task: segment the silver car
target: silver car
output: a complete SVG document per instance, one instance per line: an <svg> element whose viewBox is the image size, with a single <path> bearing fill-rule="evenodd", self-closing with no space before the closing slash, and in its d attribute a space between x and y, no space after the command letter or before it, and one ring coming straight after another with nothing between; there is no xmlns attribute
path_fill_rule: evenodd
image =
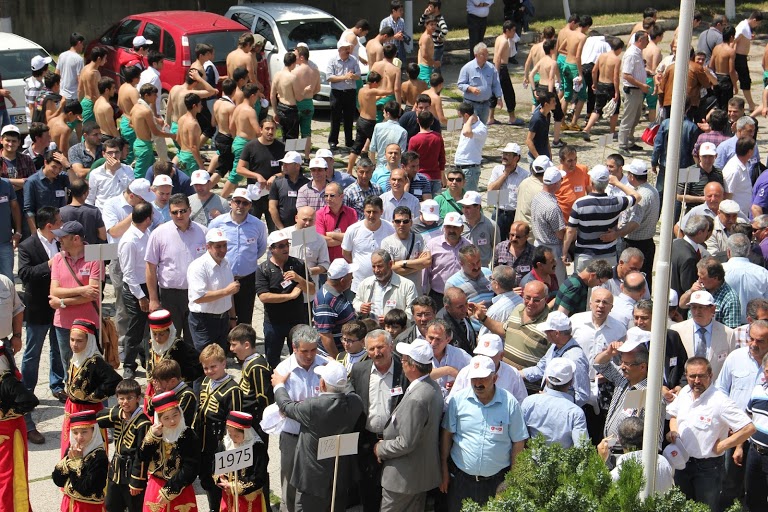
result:
<svg viewBox="0 0 768 512"><path fill-rule="evenodd" d="M283 3L247 3L230 7L224 16L242 24L254 33L266 38L265 52L271 78L284 67L283 58L286 52L294 49L301 41L309 46L310 60L316 64L320 72L321 91L313 97L315 107L330 107L330 86L326 78L327 63L338 54L336 46L341 35L347 27L332 15L320 9L306 5ZM361 64L361 74L366 77L368 70L367 66ZM361 42L360 55L365 58L364 42Z"/></svg>
<svg viewBox="0 0 768 512"><path fill-rule="evenodd" d="M31 59L38 55L45 57L49 56L48 52L37 43L12 33L0 33L0 74L2 78L3 88L8 89L16 103L16 108L12 107L11 102L6 98L5 102L10 118L11 123L19 127L23 135L28 132L28 128L26 103L24 94L25 80L32 75L31 66Z"/></svg>

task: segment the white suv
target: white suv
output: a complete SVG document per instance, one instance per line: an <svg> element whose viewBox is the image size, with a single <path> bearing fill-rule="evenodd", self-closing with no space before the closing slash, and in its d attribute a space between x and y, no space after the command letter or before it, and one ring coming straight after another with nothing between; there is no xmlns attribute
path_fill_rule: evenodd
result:
<svg viewBox="0 0 768 512"><path fill-rule="evenodd" d="M8 89L16 103L16 107L12 108L10 101L6 98L5 102L12 124L17 125L23 134L28 133L28 127L25 104L26 102L24 94L25 79L31 76L31 61L33 57L40 55L45 57L49 56L48 52L38 44L15 34L0 32L0 75L2 79L3 88Z"/></svg>

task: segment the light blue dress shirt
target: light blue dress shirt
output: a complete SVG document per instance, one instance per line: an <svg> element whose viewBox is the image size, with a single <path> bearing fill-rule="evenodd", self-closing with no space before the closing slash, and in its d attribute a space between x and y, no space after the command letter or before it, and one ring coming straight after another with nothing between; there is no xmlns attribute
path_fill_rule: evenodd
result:
<svg viewBox="0 0 768 512"><path fill-rule="evenodd" d="M541 383L546 373L546 368L549 362L556 357L565 357L573 361L576 365L572 386L575 393L575 401L578 406L583 406L589 399L590 395L589 366L587 358L583 350L572 337L563 347L558 349L554 344L550 346L548 350L535 367L526 368L521 371L525 380L532 383L537 384Z"/></svg>
<svg viewBox="0 0 768 512"><path fill-rule="evenodd" d="M746 324L746 311L748 302L752 299L757 298L761 298L768 299L768 269L750 262L748 258L744 257L731 257L723 266L725 273L725 281L736 293L739 299L741 307L741 324Z"/></svg>
<svg viewBox="0 0 768 512"><path fill-rule="evenodd" d="M743 347L735 350L729 354L725 360L715 383L716 387L726 394L742 409L746 409L755 386L759 384L763 373L761 365L750 355L748 347Z"/></svg>
<svg viewBox="0 0 768 512"><path fill-rule="evenodd" d="M227 238L227 259L235 276L246 276L256 271L258 264L258 260L267 250L267 228L263 221L249 214L240 225L233 221L230 212L217 217L210 222L208 229L221 229Z"/></svg>
<svg viewBox="0 0 768 512"><path fill-rule="evenodd" d="M585 415L582 409L575 404L572 395L546 387L543 393L528 396L522 403L522 413L531 438L541 433L544 437L549 444L560 443L565 449L578 444L582 437L588 437Z"/></svg>
<svg viewBox="0 0 768 512"><path fill-rule="evenodd" d="M489 101L492 95L501 99L502 93L498 73L496 69L491 62L486 62L481 68L475 58L461 68L457 84L459 89L464 93L464 99L472 101L480 102ZM479 94L472 94L466 90L470 87L476 87L481 90Z"/></svg>

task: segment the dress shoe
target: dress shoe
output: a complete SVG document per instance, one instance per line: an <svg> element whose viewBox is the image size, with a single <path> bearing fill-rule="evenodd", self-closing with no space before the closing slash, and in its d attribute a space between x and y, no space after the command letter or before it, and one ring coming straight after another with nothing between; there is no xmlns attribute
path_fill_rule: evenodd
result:
<svg viewBox="0 0 768 512"><path fill-rule="evenodd" d="M27 434L29 442L34 444L41 445L45 443L45 437L36 429L28 432Z"/></svg>
<svg viewBox="0 0 768 512"><path fill-rule="evenodd" d="M66 403L68 397L66 393L62 390L51 393L55 396L54 397L58 399L61 403Z"/></svg>

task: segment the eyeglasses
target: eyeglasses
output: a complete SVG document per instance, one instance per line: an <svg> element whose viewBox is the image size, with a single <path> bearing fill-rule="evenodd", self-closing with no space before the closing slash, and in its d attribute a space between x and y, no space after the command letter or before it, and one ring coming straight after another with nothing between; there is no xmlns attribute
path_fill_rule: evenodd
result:
<svg viewBox="0 0 768 512"><path fill-rule="evenodd" d="M613 302L605 300L594 300L592 301L594 304L601 305L612 305L613 303Z"/></svg>
<svg viewBox="0 0 768 512"><path fill-rule="evenodd" d="M639 366L640 365L645 363L639 362L629 362L621 361L620 366L629 367Z"/></svg>
<svg viewBox="0 0 768 512"><path fill-rule="evenodd" d="M280 249L288 248L290 245L290 243L286 242L284 243L282 243L273 245L273 248Z"/></svg>
<svg viewBox="0 0 768 512"><path fill-rule="evenodd" d="M324 197L327 198L333 198L337 197L337 194L324 194Z"/></svg>
<svg viewBox="0 0 768 512"><path fill-rule="evenodd" d="M524 296L523 298L524 302L528 302L539 303L545 300L545 298L537 298L528 296Z"/></svg>
<svg viewBox="0 0 768 512"><path fill-rule="evenodd" d="M687 374L686 376L689 381L698 380L705 380L711 376L708 374Z"/></svg>
<svg viewBox="0 0 768 512"><path fill-rule="evenodd" d="M237 205L238 206L248 206L250 203L248 201L240 200L232 200L233 204Z"/></svg>
<svg viewBox="0 0 768 512"><path fill-rule="evenodd" d="M342 336L341 341L343 342L341 343L349 344L361 341L362 340L350 338Z"/></svg>
<svg viewBox="0 0 768 512"><path fill-rule="evenodd" d="M185 208L183 209L169 211L170 215L176 216L185 214L190 210Z"/></svg>
<svg viewBox="0 0 768 512"><path fill-rule="evenodd" d="M394 223L399 225L400 224L409 224L411 221L411 219L394 219L393 222Z"/></svg>
<svg viewBox="0 0 768 512"><path fill-rule="evenodd" d="M459 177L452 177L454 178L449 177L448 176L447 181L452 182L460 182L464 181L464 179Z"/></svg>

